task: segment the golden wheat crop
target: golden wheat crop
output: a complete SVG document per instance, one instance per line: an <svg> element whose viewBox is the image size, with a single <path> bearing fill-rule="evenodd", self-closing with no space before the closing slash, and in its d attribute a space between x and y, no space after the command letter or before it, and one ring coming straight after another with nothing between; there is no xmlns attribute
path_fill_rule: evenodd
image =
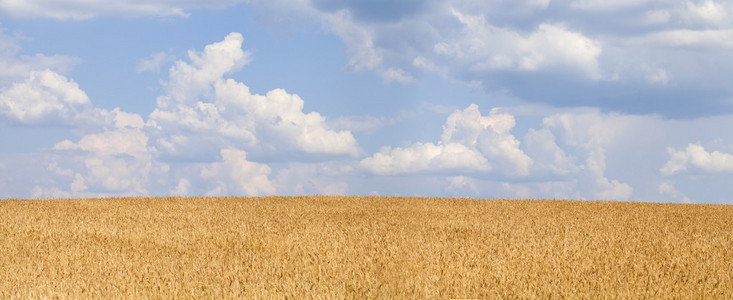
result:
<svg viewBox="0 0 733 300"><path fill-rule="evenodd" d="M488 200L380 197L312 197L218 198L136 198L64 200L0 200L0 298L107 298L111 297L304 298L548 298L733 298L733 206L519 200Z"/></svg>

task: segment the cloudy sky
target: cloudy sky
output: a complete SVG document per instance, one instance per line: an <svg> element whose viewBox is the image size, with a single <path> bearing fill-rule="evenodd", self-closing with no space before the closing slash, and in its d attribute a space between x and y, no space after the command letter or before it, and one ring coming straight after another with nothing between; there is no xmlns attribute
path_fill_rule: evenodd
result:
<svg viewBox="0 0 733 300"><path fill-rule="evenodd" d="M733 11L733 2L718 0L494 0L487 1L431 0L372 1L286 0L137 0L113 2L97 0L0 0L0 198L32 198L149 195L278 195L325 194L589 199L733 204Z"/></svg>

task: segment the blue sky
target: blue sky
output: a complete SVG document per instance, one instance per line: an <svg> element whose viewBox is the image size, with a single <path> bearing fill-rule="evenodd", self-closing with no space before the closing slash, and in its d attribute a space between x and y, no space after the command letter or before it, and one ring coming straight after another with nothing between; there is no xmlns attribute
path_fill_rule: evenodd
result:
<svg viewBox="0 0 733 300"><path fill-rule="evenodd" d="M733 4L726 1L597 0L447 1L337 1L324 0L262 1L128 1L110 5L106 1L33 0L0 2L0 184L0 198L39 198L150 195L274 195L329 194L589 199L733 204L733 83Z"/></svg>

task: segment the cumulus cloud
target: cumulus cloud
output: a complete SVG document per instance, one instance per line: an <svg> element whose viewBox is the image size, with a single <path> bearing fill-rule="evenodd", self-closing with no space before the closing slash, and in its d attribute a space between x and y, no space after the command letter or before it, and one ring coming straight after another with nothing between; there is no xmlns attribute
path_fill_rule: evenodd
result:
<svg viewBox="0 0 733 300"><path fill-rule="evenodd" d="M47 124L61 124L68 125L93 121L101 112L93 108L87 94L79 88L78 84L55 72L48 70L31 72L29 77L24 82L15 84L9 89L0 94L0 114L7 122L30 125Z"/></svg>
<svg viewBox="0 0 733 300"><path fill-rule="evenodd" d="M215 187L207 191L205 195L212 196L225 196L234 195L255 196L273 194L276 192L275 187L268 177L271 172L270 167L264 164L248 161L246 155L246 151L230 148L220 150L221 161L205 165L201 169L200 176L205 179L209 179L215 181Z"/></svg>
<svg viewBox="0 0 733 300"><path fill-rule="evenodd" d="M491 168L486 158L481 155L478 151L469 148L464 145L456 143L450 143L446 144L422 143L418 142L406 148L395 147L397 148L386 147L382 148L379 152L370 157L363 159L359 164L364 168L376 174L384 175L405 173L445 171L447 170L480 171L489 171Z"/></svg>
<svg viewBox="0 0 733 300"><path fill-rule="evenodd" d="M690 144L683 150L676 150L668 146L667 151L670 157L666 164L659 170L662 175L668 176L687 171L689 166L704 172L715 173L733 173L733 154L724 153L717 151L708 152L704 147L699 144Z"/></svg>
<svg viewBox="0 0 733 300"><path fill-rule="evenodd" d="M259 151L302 151L307 153L356 155L360 152L354 138L349 131L336 131L329 129L325 118L317 112L303 113L304 101L297 95L278 89L270 91L265 95L252 94L245 84L222 77L236 70L251 60L249 53L242 50L243 37L238 33L232 33L222 41L207 46L202 53L189 52L190 64L179 60L171 69L167 94L158 98L158 107L149 116L147 124L157 133L156 143L160 150L174 156L185 155L181 150L194 148L203 141L222 148L240 145Z"/></svg>
<svg viewBox="0 0 733 300"><path fill-rule="evenodd" d="M82 195L86 193L129 195L146 195L150 193L150 188L156 184L155 178L165 177L169 169L169 165L155 161L155 150L147 145L149 140L142 128L142 119L138 115L123 113L118 113L116 120L116 128L99 133L84 135L77 143L67 139L54 145L53 150L64 155L65 159L55 162L49 166L49 170L63 176L73 178L68 188L76 195Z"/></svg>
<svg viewBox="0 0 733 300"><path fill-rule="evenodd" d="M519 141L509 132L515 125L514 119L511 115L500 113L496 110L492 110L488 116L482 116L477 105L473 104L462 111L456 111L448 117L444 126L441 141L434 143L424 143L418 142L406 147L385 147L370 157L363 159L360 164L364 168L376 174L394 174L420 172L430 172L450 170L460 170L478 172L488 172L498 166L503 174L511 176L523 176L528 174L532 161L519 147Z"/></svg>
<svg viewBox="0 0 733 300"><path fill-rule="evenodd" d="M157 99L157 108L145 119L138 114L97 108L75 81L51 70L33 71L26 80L15 84L0 93L0 119L10 124L29 126L69 126L78 132L79 137L56 142L51 150L38 162L44 173L45 183L33 189L33 197L83 197L121 195L145 195L167 193L178 195L265 195L277 193L317 193L344 194L349 186L340 176L353 170L347 162L332 166L298 163L303 154L316 154L319 160L328 155L356 155L361 152L349 130L332 130L325 118L316 112L303 113L304 100L279 88L264 95L252 94L246 85L226 77L251 61L251 54L241 49L243 36L233 32L222 41L210 44L202 52L188 51L189 62L177 61L170 69L170 80L164 84L166 93ZM272 169L266 164L248 159L251 151L265 157L274 153L287 153L292 167L278 172L276 180L269 179ZM180 153L202 146L215 155L185 157L187 164L175 159ZM166 163L172 156L174 165ZM332 173L330 169L338 169L340 173ZM153 65L142 64L146 70Z"/></svg>
<svg viewBox="0 0 733 300"><path fill-rule="evenodd" d="M305 19L318 23L343 40L348 60L345 68L356 71L375 71L388 84L410 82L427 72L483 88L490 92L505 91L524 100L561 106L594 105L616 111L636 113L658 113L668 117L712 115L733 111L729 103L721 100L732 96L728 83L722 79L733 66L730 57L733 4L723 1L704 0L694 1L625 0L613 1L591 0L556 1L550 9L548 0L502 1L481 2L456 0L442 1L402 1L376 4L359 1L253 1L225 0L202 3L185 1L128 2L111 5L96 0L80 3L65 1L51 3L43 0L1 4L0 11L15 17L48 17L62 19L80 19L108 15L142 16L147 15L169 16L186 15L186 9L202 7L222 7L244 2L257 8L264 21L272 24ZM694 112L680 108L690 94L697 94L702 107ZM140 70L155 69L156 59L140 64ZM643 70L643 65L655 66L654 70ZM627 94L629 90L639 91L637 96ZM673 77L675 85L667 84Z"/></svg>
<svg viewBox="0 0 733 300"><path fill-rule="evenodd" d="M169 71L169 81L166 86L168 94L157 98L158 107L165 108L172 104L193 104L202 96L208 96L212 88L212 84L221 79L224 75L238 70L252 60L250 52L242 50L243 36L239 33L230 33L223 41L210 44L205 47L202 53L192 50L188 52L190 64L179 59Z"/></svg>
<svg viewBox="0 0 733 300"><path fill-rule="evenodd" d="M94 107L88 96L74 80L50 70L33 71L25 81L14 84L8 89L0 93L0 120L12 125L33 126L62 126L83 129L106 128L122 128L126 127L141 128L144 124L142 117L137 114L126 113L117 108L111 111Z"/></svg>
<svg viewBox="0 0 733 300"><path fill-rule="evenodd" d="M470 16L453 9L453 14L464 26L462 34L455 40L437 43L434 48L436 52L464 64L471 65L470 69L477 71L484 71L496 69L536 71L555 66L564 66L579 70L593 79L600 79L601 75L597 59L602 50L600 43L584 36L579 33L570 31L557 24L540 24L536 31L525 36L515 31L491 25L483 16Z"/></svg>
<svg viewBox="0 0 733 300"><path fill-rule="evenodd" d="M520 142L509 132L515 125L515 120L513 116L507 113L502 113L497 109L492 109L488 116L482 116L477 105L473 104L462 111L456 111L447 118L441 137L442 143L457 143L476 149L489 160L500 166L504 174L524 176L528 174L533 161L519 148Z"/></svg>

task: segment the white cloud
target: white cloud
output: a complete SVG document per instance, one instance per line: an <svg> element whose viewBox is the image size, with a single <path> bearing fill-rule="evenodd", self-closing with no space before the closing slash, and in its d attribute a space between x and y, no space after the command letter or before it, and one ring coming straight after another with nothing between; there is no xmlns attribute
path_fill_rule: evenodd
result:
<svg viewBox="0 0 733 300"><path fill-rule="evenodd" d="M65 140L56 144L53 149L56 150L81 150L105 156L114 156L122 154L128 155L137 158L149 158L150 154L147 146L148 138L140 129L134 129L125 128L112 131L107 131L97 134L90 134L83 136L76 144L69 140Z"/></svg>
<svg viewBox="0 0 733 300"><path fill-rule="evenodd" d="M57 199L65 199L72 198L72 194L66 191L56 188L44 188L40 186L35 186L31 191L30 199L40 199L44 198Z"/></svg>
<svg viewBox="0 0 733 300"><path fill-rule="evenodd" d="M215 181L215 187L205 193L209 196L220 196L237 195L254 196L274 194L276 191L275 187L268 177L271 172L270 167L264 164L248 161L246 155L246 151L230 148L220 150L222 161L204 165L201 170L200 176L205 179L209 179Z"/></svg>
<svg viewBox="0 0 733 300"><path fill-rule="evenodd" d="M406 148L398 148L385 147L370 157L363 159L359 164L364 168L376 174L385 175L405 173L424 172L430 172L452 170L475 171L487 171L491 170L487 160L477 151L458 143L438 144L418 142Z"/></svg>
<svg viewBox="0 0 733 300"><path fill-rule="evenodd" d="M171 62L175 61L175 56L171 54L164 52L157 52L149 58L141 60L136 67L136 71L139 73L145 72L147 71L156 73L160 71L161 66Z"/></svg>
<svg viewBox="0 0 733 300"><path fill-rule="evenodd" d="M438 43L434 47L435 52L462 63L471 65L471 69L477 71L483 71L495 69L502 70L513 70L536 71L552 67L561 67L579 70L590 78L598 79L602 77L597 59L602 50L599 42L586 37L579 33L567 30L562 24L541 24L535 32L524 36L517 32L494 26L488 23L483 16L469 16L453 9L453 14L464 26L463 33L459 38Z"/></svg>
<svg viewBox="0 0 733 300"><path fill-rule="evenodd" d="M670 147L667 148L670 158L665 165L660 169L660 173L665 176L668 176L687 171L689 167L693 167L704 172L715 173L733 173L733 155L716 151L708 152L699 144L688 144L685 150L678 151Z"/></svg>
<svg viewBox="0 0 733 300"><path fill-rule="evenodd" d="M449 170L459 170L487 172L494 169L493 165L499 166L502 173L509 176L526 176L533 161L519 148L519 143L509 131L515 126L514 119L511 115L500 113L496 110L492 110L488 116L482 116L477 105L473 104L462 111L456 111L448 117L444 126L441 141L437 143L415 143L408 147L385 147L370 157L363 159L360 164L364 168L376 174L393 174L419 172L431 172Z"/></svg>
<svg viewBox="0 0 733 300"><path fill-rule="evenodd" d="M76 144L68 139L55 144L52 149L63 155L64 159L52 164L53 169L64 170L56 166L56 164L65 164L71 171L56 172L67 177L73 177L65 174L74 172L73 179L69 187L75 196L84 193L92 193L92 195L108 194L123 195L148 195L151 187L155 186L156 178L164 176L169 171L169 166L155 160L155 151L148 146L148 138L141 128L126 127L123 121L118 128L100 133L84 135Z"/></svg>
<svg viewBox="0 0 733 300"><path fill-rule="evenodd" d="M62 124L67 125L92 122L101 115L101 111L93 108L89 99L85 92L80 89L77 83L53 71L47 70L31 72L29 78L23 82L14 84L11 88L0 94L0 114L5 120L14 123L33 125L44 124Z"/></svg>
<svg viewBox="0 0 733 300"><path fill-rule="evenodd" d="M490 161L500 166L504 174L524 176L528 174L533 161L519 148L520 142L509 132L515 125L515 120L512 115L505 113L500 113L498 109L492 109L488 116L482 116L477 105L473 104L462 111L456 111L447 118L441 138L443 143L458 143L476 149Z"/></svg>
<svg viewBox="0 0 733 300"><path fill-rule="evenodd" d="M429 73L491 92L502 92L527 101L565 107L595 105L613 111L632 113L658 113L665 116L693 115L713 115L729 107L720 101L720 95L731 94L724 79L731 68L729 30L733 22L733 5L724 1L600 0L554 1L550 9L543 9L550 1L464 1L451 0L439 2L425 1L401 5L386 2L382 9L390 9L390 14L380 14L370 5L361 5L356 2L292 2L278 1L274 4L254 4L259 10L264 6L276 7L265 12L283 14L287 10L286 17L268 19L290 21L296 10L301 12L298 16L320 22L324 28L340 37L346 47L347 69L373 71L379 76L391 69L402 70L416 80L429 77L421 74ZM705 111L678 109L688 93L698 93ZM609 99L626 99L644 94L644 98L626 101ZM642 70L643 65L655 66L653 70ZM632 96L628 94L629 89L640 91ZM603 90L601 96L594 94L599 88Z"/></svg>
<svg viewBox="0 0 733 300"><path fill-rule="evenodd" d="M222 148L238 145L260 151L302 151L308 153L357 155L360 151L354 138L349 131L335 131L328 128L325 118L316 112L303 113L304 102L298 95L290 94L281 89L272 90L265 95L252 94L247 86L232 79L224 79L224 75L237 69L249 61L249 54L241 49L243 38L239 33L231 33L224 41L208 45L202 54L188 52L192 63L178 61L170 71L171 80L167 87L169 93L158 98L158 107L149 115L148 124L160 138L155 140L161 151L180 156L182 149L194 147L203 140Z"/></svg>
<svg viewBox="0 0 733 300"><path fill-rule="evenodd" d="M206 96L211 90L212 84L221 79L224 75L237 70L252 61L250 52L242 50L243 36L239 33L231 33L222 41L207 45L202 53L191 50L188 53L190 64L179 59L169 71L169 81L166 87L168 94L157 98L158 108L166 108L173 103L188 104L193 104L202 96Z"/></svg>

